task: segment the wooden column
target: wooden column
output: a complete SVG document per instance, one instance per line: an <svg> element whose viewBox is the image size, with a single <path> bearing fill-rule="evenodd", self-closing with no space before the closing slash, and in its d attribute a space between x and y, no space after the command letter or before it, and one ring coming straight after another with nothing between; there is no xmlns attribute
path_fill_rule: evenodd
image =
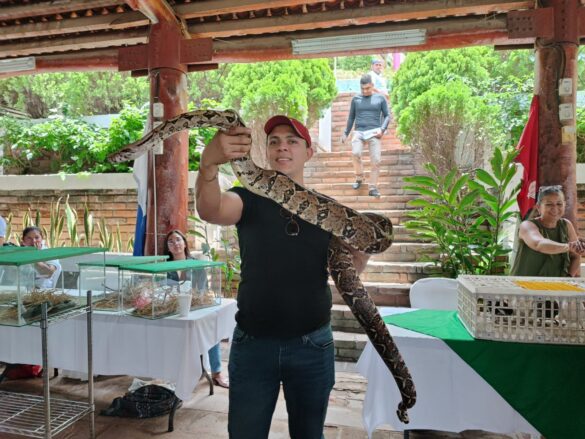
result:
<svg viewBox="0 0 585 439"><path fill-rule="evenodd" d="M540 98L539 119L539 186L562 184L567 201L566 216L577 227L576 217L578 204L576 182L576 141L574 135L570 139L567 135L563 136L563 126L567 134L575 124L577 73L577 53L579 41L579 4L578 0L545 0L541 2L543 7L552 7L554 12L554 36L550 38L537 38L536 43L536 61L535 92ZM569 96L559 96L558 84L561 78L571 78L573 93ZM559 120L559 105L564 103L572 104L573 118L569 120Z"/></svg>
<svg viewBox="0 0 585 439"><path fill-rule="evenodd" d="M175 229L187 232L188 200L188 131L182 131L165 140L163 154L154 156L155 164L153 171L152 154L149 160L149 171L147 229L145 249L145 255L161 254L163 250L164 237L168 231ZM151 115L155 114L153 104L163 104L164 114L160 121L168 119L187 111L188 95L186 72L187 66L180 63L180 48L182 36L178 27L172 22L161 21L152 26L148 45L149 73L151 89ZM155 125L157 120L152 121Z"/></svg>

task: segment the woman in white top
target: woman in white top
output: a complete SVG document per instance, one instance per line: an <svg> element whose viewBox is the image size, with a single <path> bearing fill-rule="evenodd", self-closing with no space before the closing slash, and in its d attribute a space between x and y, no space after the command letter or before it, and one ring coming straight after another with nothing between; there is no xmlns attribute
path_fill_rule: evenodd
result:
<svg viewBox="0 0 585 439"><path fill-rule="evenodd" d="M55 287L59 276L61 272L61 266L58 260L51 260L43 262L39 262L35 264L36 275L35 276L35 287L47 289ZM43 249L43 237L41 229L35 226L29 226L23 230L21 242L22 246L36 247L38 249Z"/></svg>

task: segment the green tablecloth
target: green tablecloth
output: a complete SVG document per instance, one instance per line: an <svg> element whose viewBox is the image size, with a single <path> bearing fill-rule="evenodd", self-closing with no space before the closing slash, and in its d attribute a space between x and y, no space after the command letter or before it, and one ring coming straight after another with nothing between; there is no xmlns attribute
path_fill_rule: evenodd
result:
<svg viewBox="0 0 585 439"><path fill-rule="evenodd" d="M519 413L548 439L585 439L585 347L560 345L498 342L483 340L475 340L467 331L453 311L418 310L402 314L384 317L384 322L400 327L440 338L484 379Z"/></svg>

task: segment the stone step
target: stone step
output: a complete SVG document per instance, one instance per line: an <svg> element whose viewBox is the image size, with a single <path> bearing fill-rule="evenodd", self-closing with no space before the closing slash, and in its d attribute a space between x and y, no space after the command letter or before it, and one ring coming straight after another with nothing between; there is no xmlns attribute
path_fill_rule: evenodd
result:
<svg viewBox="0 0 585 439"><path fill-rule="evenodd" d="M409 301L408 297L410 289L411 283L387 282L375 282L363 281L363 278L362 281L370 296L377 306L409 306ZM345 302L337 290L332 281L328 281L332 292L332 300L334 304L345 304Z"/></svg>
<svg viewBox="0 0 585 439"><path fill-rule="evenodd" d="M306 163L306 168L311 169L317 167L346 166L353 166L353 157L350 151L344 151L343 155L327 157L323 157L319 156L318 159L313 159ZM415 167L413 161L415 157L411 154L393 154L391 155L381 155L380 167L384 168L396 166L407 166L414 169ZM371 159L367 151L362 154L362 163L370 163Z"/></svg>
<svg viewBox="0 0 585 439"><path fill-rule="evenodd" d="M331 311L331 324L333 331L337 331L353 333L358 333L365 334L365 332L350 309L348 305L342 304L333 304Z"/></svg>
<svg viewBox="0 0 585 439"><path fill-rule="evenodd" d="M351 184L347 183L345 184L338 184L333 186L328 184L324 184L312 185L311 188L317 191L336 199L341 196L367 196L370 189L369 185L364 183L358 190L352 188ZM403 189L401 183L398 183L395 187L388 183L380 182L376 186L381 196L406 196L408 201L417 197L417 193L413 191Z"/></svg>
<svg viewBox="0 0 585 439"><path fill-rule="evenodd" d="M382 215L390 219L394 227L402 225L406 220L410 219L408 213L413 211L413 209L375 209L375 213Z"/></svg>
<svg viewBox="0 0 585 439"><path fill-rule="evenodd" d="M359 190L354 190L353 185L356 181L355 176L342 177L334 175L323 177L305 177L304 182L304 186L312 190L323 193L333 190L345 190L356 191L355 194L362 193L359 191L367 191L369 185L371 181L367 175L362 181L362 184ZM386 178L379 178L377 184L378 189L383 188L390 189L394 191L400 191L399 194L405 191L412 195L413 198L418 196L418 193L404 187L409 185L404 182L401 176L397 178L388 177Z"/></svg>
<svg viewBox="0 0 585 439"><path fill-rule="evenodd" d="M322 172L324 173L333 171L337 172L342 171L353 171L353 165L351 161L343 160L334 160L326 162L313 162L307 165L305 173L316 172ZM380 169L386 169L392 173L396 174L399 170L407 173L404 175L413 175L415 172L415 167L411 162L405 161L402 163L396 163L387 159L383 159L380 164ZM368 158L363 158L362 162L365 168L369 171L370 163Z"/></svg>
<svg viewBox="0 0 585 439"><path fill-rule="evenodd" d="M314 172L311 170L307 170L304 175L304 181L305 185L313 189L318 190L314 185L323 184L331 186L341 184L353 184L356 179L354 172L351 170L339 171L333 174L329 172ZM393 175L392 170L386 169L380 169L379 182L393 184L403 186L407 184L404 179L407 175ZM369 170L364 172L364 181L368 182L370 178L370 174Z"/></svg>
<svg viewBox="0 0 585 439"><path fill-rule="evenodd" d="M383 195L380 197L373 197L366 194L362 195L353 191L353 193L346 195L340 195L335 199L345 205L348 205L354 208L356 204L371 203L380 206L380 209L407 209L406 203L414 197L411 195ZM393 206L400 205L400 207L395 207ZM329 193L324 192L326 196ZM390 204L392 207L388 207Z"/></svg>
<svg viewBox="0 0 585 439"><path fill-rule="evenodd" d="M360 279L364 282L377 282L400 283L412 283L419 279L430 275L437 272L437 269L433 263L427 262L411 262L373 261L369 261L365 269L360 275Z"/></svg>
<svg viewBox="0 0 585 439"><path fill-rule="evenodd" d="M409 242L394 242L391 247L384 252L379 254L375 254L370 257L370 261L405 262L414 262L420 259L423 255L427 255L431 257L438 257L438 245L431 243Z"/></svg>
<svg viewBox="0 0 585 439"><path fill-rule="evenodd" d="M347 150L326 152L319 152L315 155L313 160L323 161L331 159L337 159L337 160L346 158L351 160L351 150L349 147ZM414 155L408 147L403 147L402 149L384 150L381 151L381 158L390 157L410 157L410 161Z"/></svg>
<svg viewBox="0 0 585 439"><path fill-rule="evenodd" d="M335 350L335 361L357 362L366 345L368 339L365 334L338 331L334 331L333 335Z"/></svg>
<svg viewBox="0 0 585 439"><path fill-rule="evenodd" d="M404 225L397 225L393 226L394 238L396 242L412 242L429 243L431 239L423 239L413 236L411 231L407 229Z"/></svg>

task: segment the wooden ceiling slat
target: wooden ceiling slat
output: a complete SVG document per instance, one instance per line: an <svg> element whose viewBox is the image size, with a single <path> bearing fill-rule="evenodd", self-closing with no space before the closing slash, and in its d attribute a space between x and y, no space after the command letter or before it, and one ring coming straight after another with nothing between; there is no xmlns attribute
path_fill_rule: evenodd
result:
<svg viewBox="0 0 585 439"><path fill-rule="evenodd" d="M534 39L523 41L511 39L506 26L507 12L534 8L534 0L412 0L373 2L346 1L344 10L340 8L339 0L276 0L272 1L248 0L194 0L188 3L173 4L174 13L183 21L188 19L189 32L196 38L205 37L215 38L213 59L208 64L223 62L249 62L298 58L292 55L291 39L298 39L422 28L427 30L427 44L402 48L379 48L389 51L414 51L482 44L499 44L532 43ZM81 54L96 50L119 52L117 48L129 45L148 43L149 20L139 11L114 13L113 5L145 5L152 9L158 5L157 0L42 0L40 2L19 6L0 8L0 58L35 55L40 62L38 71L55 71L92 69L110 69L117 65L112 56L90 57ZM308 57L361 54L373 51L354 51L350 49L341 53L325 53ZM195 18L213 16L214 20L200 22ZM307 12L299 13L299 5L307 5ZM284 7L290 8L288 15L280 17ZM62 18L55 20L56 14L62 14ZM74 11L80 18L72 18ZM269 7L273 14L265 13ZM225 21L220 16L227 14Z"/></svg>
<svg viewBox="0 0 585 439"><path fill-rule="evenodd" d="M38 40L33 40L24 42L0 44L0 58L19 56L27 56L39 54L44 54L56 52L62 52L110 47L118 47L137 44L146 43L148 32L145 28L136 30L113 32L99 34Z"/></svg>
<svg viewBox="0 0 585 439"><path fill-rule="evenodd" d="M186 19L196 18L208 16L261 10L271 8L280 8L297 6L307 4L308 0L276 0L270 1L248 0L211 0L207 1L201 1L176 5L174 8L176 12L181 18Z"/></svg>
<svg viewBox="0 0 585 439"><path fill-rule="evenodd" d="M84 17L55 21L32 23L15 26L0 27L0 41L47 36L63 35L73 33L93 31L101 31L111 29L119 30L136 27L147 26L150 22L141 12L135 11L120 14L108 15L97 15L89 17Z"/></svg>
<svg viewBox="0 0 585 439"><path fill-rule="evenodd" d="M484 44L489 44L486 34L492 35L499 44L507 36L506 21L505 13L486 20L479 21L473 18L466 17L441 19L422 21L418 23L395 23L369 26L367 32L360 28L327 30L308 32L295 32L284 35L273 35L232 38L225 40L219 40L214 43L214 54L213 61L221 63L228 62L248 62L263 61L272 57L276 59L283 59L298 58L292 55L291 43L292 39L315 38L353 35L358 34L362 35L371 32L397 31L417 28L427 30L428 39L449 38L459 38L463 35L469 35L468 43L476 38ZM334 56L343 56L366 52L349 50L337 53L325 53L313 57ZM396 51L416 51L418 46L410 46L405 48L391 48ZM385 52L391 49L381 47Z"/></svg>
<svg viewBox="0 0 585 439"><path fill-rule="evenodd" d="M75 71L117 71L118 49L97 49L95 50L84 50L71 53L64 53L48 55L36 56L36 68L34 73L43 73ZM10 73L0 73L0 78L15 76L19 76L31 74L31 72L12 72Z"/></svg>
<svg viewBox="0 0 585 439"><path fill-rule="evenodd" d="M249 0L209 0L182 4L175 6L175 12L184 19L188 19L225 14L229 14L277 8L292 7L306 4L311 2L304 0L281 0L271 1ZM395 6L399 8L403 6L408 9L415 8L419 6L426 7L427 4L438 4L431 6L434 9L442 9L443 15L454 15L450 10L462 8L469 11L463 13L476 13L481 14L482 12L478 10L474 11L472 6L467 6L476 2L465 0L441 0L439 1L411 2L403 2L386 6ZM534 8L534 1L502 0L490 0L479 3L484 3L481 7L489 11L502 12L513 9ZM361 9L371 11L373 7L369 6ZM305 14L312 16L317 13ZM349 8L346 10L353 10Z"/></svg>
<svg viewBox="0 0 585 439"><path fill-rule="evenodd" d="M0 8L0 21L14 20L27 17L42 16L57 14L61 14L74 11L84 10L124 4L124 0L66 0L56 1L52 0L39 3L26 5Z"/></svg>
<svg viewBox="0 0 585 439"><path fill-rule="evenodd" d="M223 38L227 37L315 29L322 29L341 26L352 26L406 20L418 20L431 18L444 14L448 3L450 15L466 15L473 14L486 15L492 13L528 8L533 5L533 1L505 1L495 2L491 0L469 0L455 2L451 0L435 0L426 2L390 4L380 6L329 11L313 13L240 20L231 20L209 23L196 23L188 27L190 33L193 38Z"/></svg>

